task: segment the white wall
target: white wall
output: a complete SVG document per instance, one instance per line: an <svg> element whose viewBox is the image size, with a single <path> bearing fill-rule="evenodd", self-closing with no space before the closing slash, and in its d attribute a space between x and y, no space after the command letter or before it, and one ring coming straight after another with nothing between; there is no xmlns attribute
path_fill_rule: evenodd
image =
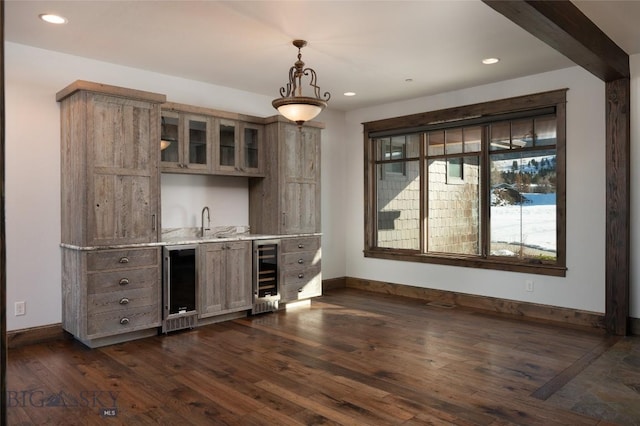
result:
<svg viewBox="0 0 640 426"><path fill-rule="evenodd" d="M346 235L347 276L524 301L601 312L605 310L604 280L605 276L605 151L604 147L605 123L604 83L578 66L564 70L422 98L353 111L346 114L346 132L348 164L354 166L347 169L344 181L348 185L345 211L348 231ZM364 258L362 251L364 238L363 207L363 122L529 94L568 87L567 101L567 273L565 278L509 272ZM534 292L525 292L525 280L534 280Z"/></svg>
<svg viewBox="0 0 640 426"><path fill-rule="evenodd" d="M210 208L211 227L231 225L240 226L249 225L248 212L248 178L215 176L168 174L161 174L161 215L163 228L200 227L202 218L201 214L204 205Z"/></svg>
<svg viewBox="0 0 640 426"><path fill-rule="evenodd" d="M88 59L6 42L5 47L6 138L7 314L7 330L14 330L61 322L60 212L60 116L55 94L74 81L80 79L165 94L170 101L265 117L275 114L269 97ZM199 226L201 208L207 204L211 210L212 225L248 225L248 178L163 175L161 181L163 227ZM322 135L322 148L326 157L323 166L333 167L331 157L335 157L335 167L344 167L344 156L328 146L327 137L337 137L344 122L342 114L325 111L317 119L328 124ZM327 246L323 263L325 277L344 276L344 250L340 240L327 237L322 240ZM323 197L333 192L332 187L342 192L342 185L331 170L323 170ZM341 219L330 211L328 202L323 204L323 227L328 228L324 221L337 222ZM17 317L13 315L15 301L26 301L26 315Z"/></svg>

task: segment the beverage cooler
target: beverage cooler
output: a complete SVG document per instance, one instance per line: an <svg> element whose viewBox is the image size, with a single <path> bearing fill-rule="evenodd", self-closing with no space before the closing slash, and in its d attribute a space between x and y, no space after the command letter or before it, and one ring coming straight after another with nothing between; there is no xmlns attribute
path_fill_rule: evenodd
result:
<svg viewBox="0 0 640 426"><path fill-rule="evenodd" d="M163 311L162 332L165 333L176 330L195 327L197 324L196 291L197 270L196 265L196 245L180 245L178 246L168 246L163 248Z"/></svg>
<svg viewBox="0 0 640 426"><path fill-rule="evenodd" d="M252 314L257 314L265 312L270 312L278 310L278 304L280 299L279 284L279 252L280 240L254 240L254 254L253 258L254 266L253 286L254 294L254 301Z"/></svg>

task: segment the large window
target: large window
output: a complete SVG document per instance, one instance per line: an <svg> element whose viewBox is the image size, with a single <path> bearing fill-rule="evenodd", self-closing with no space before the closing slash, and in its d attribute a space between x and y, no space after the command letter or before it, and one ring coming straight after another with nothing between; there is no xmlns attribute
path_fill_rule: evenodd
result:
<svg viewBox="0 0 640 426"><path fill-rule="evenodd" d="M566 89L539 94L397 118L365 123L365 177L366 181L365 256L372 257L508 270L561 276L565 275L565 176L564 163Z"/></svg>

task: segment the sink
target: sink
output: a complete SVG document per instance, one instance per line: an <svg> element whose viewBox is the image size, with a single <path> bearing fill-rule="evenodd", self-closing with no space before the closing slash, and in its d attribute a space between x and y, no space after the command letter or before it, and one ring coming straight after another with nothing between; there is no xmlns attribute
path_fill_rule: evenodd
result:
<svg viewBox="0 0 640 426"><path fill-rule="evenodd" d="M205 231L204 235L201 235L201 227L168 228L162 229L162 241L170 241L201 240L212 240L232 238L237 238L249 233L249 226L218 226Z"/></svg>

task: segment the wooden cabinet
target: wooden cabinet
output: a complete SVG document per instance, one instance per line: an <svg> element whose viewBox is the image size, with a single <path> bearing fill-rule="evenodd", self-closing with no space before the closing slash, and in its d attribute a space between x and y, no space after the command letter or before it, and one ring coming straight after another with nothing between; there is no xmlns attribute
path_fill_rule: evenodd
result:
<svg viewBox="0 0 640 426"><path fill-rule="evenodd" d="M161 172L174 173L207 174L237 176L260 176L264 175L263 140L264 126L260 123L261 119L254 117L176 103L163 103L161 130L163 148L161 152Z"/></svg>
<svg viewBox="0 0 640 426"><path fill-rule="evenodd" d="M116 244L155 242L159 237L159 172L158 168L160 103L165 97L161 95L79 81L66 88L57 95L61 111L61 190L62 242L79 246L100 246Z"/></svg>
<svg viewBox="0 0 640 426"><path fill-rule="evenodd" d="M95 347L140 337L156 334L156 328L161 325L160 288L160 248L150 248L119 250L95 250L83 251L64 248L62 253L63 269L63 304L62 323L64 328L89 347Z"/></svg>
<svg viewBox="0 0 640 426"><path fill-rule="evenodd" d="M281 234L316 233L320 231L320 128L308 126L300 127L277 119L265 126L265 159L266 163L264 179L251 179L250 184L250 226L253 232Z"/></svg>
<svg viewBox="0 0 640 426"><path fill-rule="evenodd" d="M212 156L211 148L212 132L212 119L206 116L176 111L163 110L161 124L161 143L163 144L161 152L161 172L209 174L211 170Z"/></svg>
<svg viewBox="0 0 640 426"><path fill-rule="evenodd" d="M166 100L162 95L83 81L77 81L57 94L61 113L61 233L63 247L62 260L63 328L90 347L98 346L155 334L160 322L160 254L158 248L122 250L102 250L111 247L158 242L160 233L159 210L160 104Z"/></svg>
<svg viewBox="0 0 640 426"><path fill-rule="evenodd" d="M281 260L280 264L281 276L281 300L284 302L290 302L318 296L322 295L321 260L321 251L320 236L308 236L310 237L290 238L283 239L281 243Z"/></svg>
<svg viewBox="0 0 640 426"><path fill-rule="evenodd" d="M216 147L215 161L213 170L214 174L245 176L261 175L263 171L262 149L263 127L262 125L225 119L216 119L217 125L217 138L214 138L214 144Z"/></svg>
<svg viewBox="0 0 640 426"><path fill-rule="evenodd" d="M202 244L198 247L198 253L199 319L217 315L251 309L253 301L252 288L252 253L250 241L235 241L231 242L210 243Z"/></svg>

